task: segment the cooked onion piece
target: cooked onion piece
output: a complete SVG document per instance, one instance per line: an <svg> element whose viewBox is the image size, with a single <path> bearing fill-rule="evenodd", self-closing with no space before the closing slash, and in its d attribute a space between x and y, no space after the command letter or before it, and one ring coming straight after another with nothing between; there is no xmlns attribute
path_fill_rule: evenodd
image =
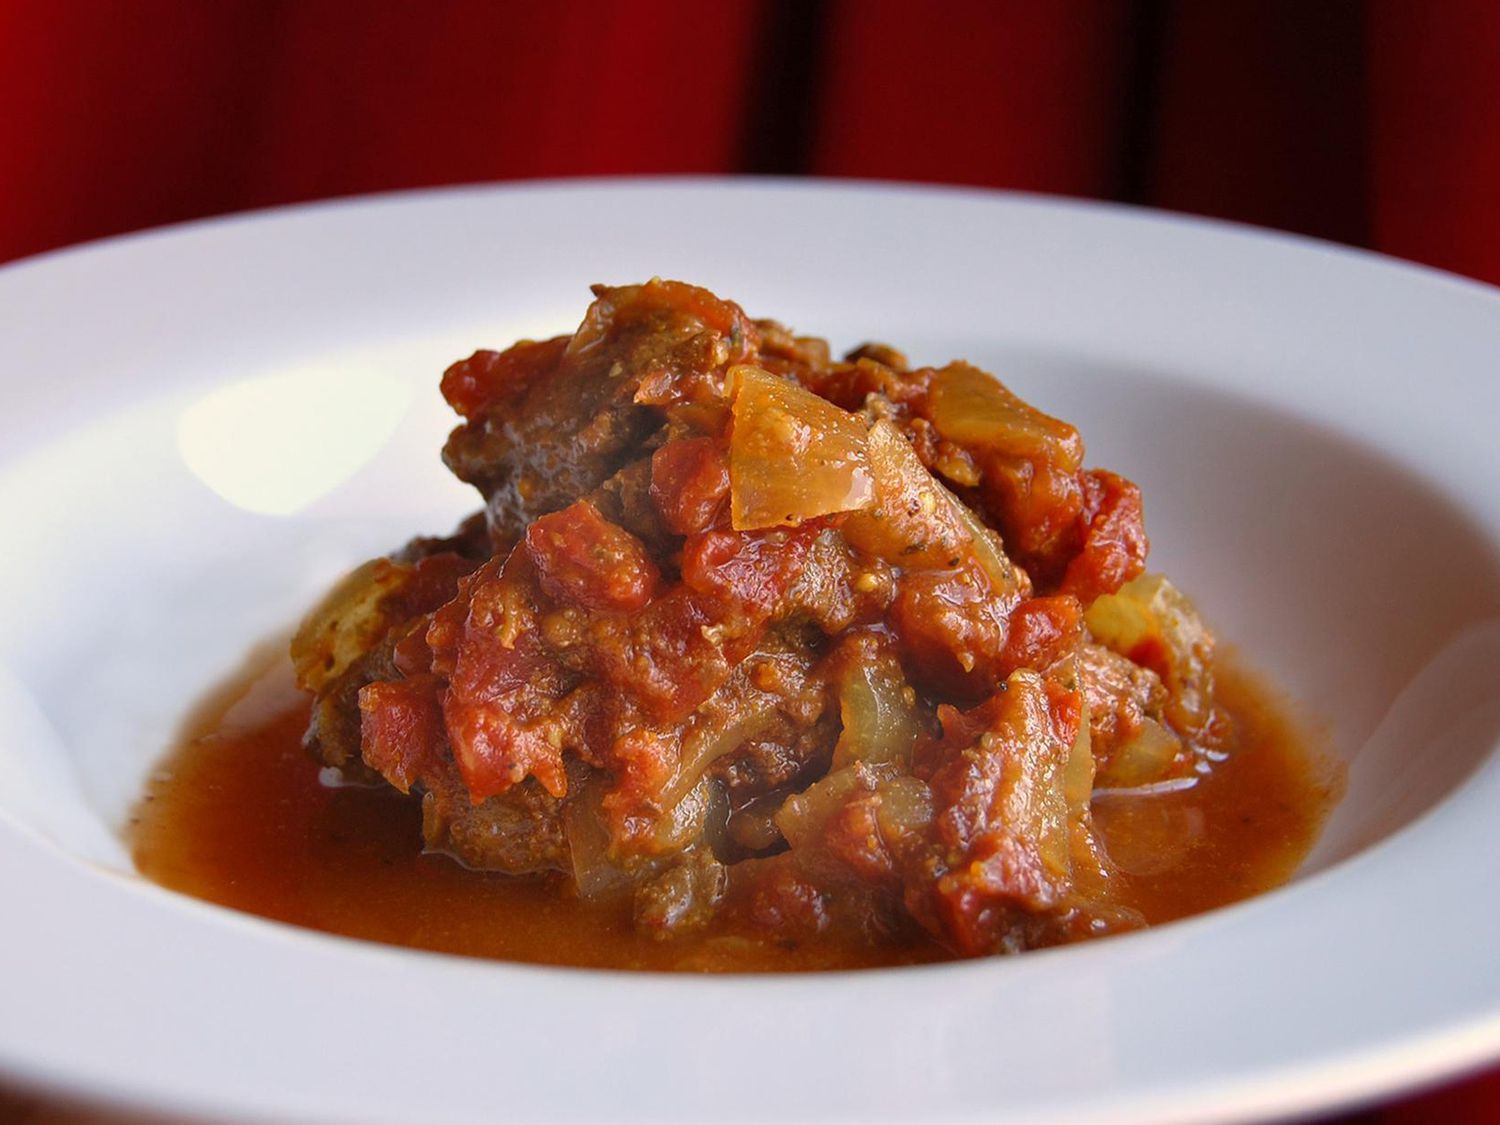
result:
<svg viewBox="0 0 1500 1125"><path fill-rule="evenodd" d="M796 525L816 517L864 508L874 496L864 422L788 380L745 364L730 371L733 400L733 424L730 449L731 508L732 525L737 531Z"/></svg>
<svg viewBox="0 0 1500 1125"><path fill-rule="evenodd" d="M965 523L950 507L945 490L928 472L908 442L888 420L876 420L868 435L868 462L871 472L872 496L870 505L851 515L843 524L843 535L854 546L883 560L909 567L954 567L971 547L972 538Z"/></svg>
<svg viewBox="0 0 1500 1125"><path fill-rule="evenodd" d="M848 669L840 684L839 699L842 730L834 749L833 769L860 761L875 765L891 763L906 764L910 761L913 745L921 732L916 693L901 673L898 663L886 656Z"/></svg>
<svg viewBox="0 0 1500 1125"><path fill-rule="evenodd" d="M1206 730L1213 714L1212 637L1189 599L1161 574L1149 574L1128 582L1115 594L1099 596L1088 609L1084 618L1091 632L1103 644L1136 663L1157 671L1169 691L1165 712L1179 731L1192 737Z"/></svg>
<svg viewBox="0 0 1500 1125"><path fill-rule="evenodd" d="M938 371L932 379L928 410L935 427L946 437L962 446L1000 451L1009 455L1051 459L1067 471L1075 471L1082 466L1083 443L1075 428L1032 407L986 373L966 363L955 362Z"/></svg>

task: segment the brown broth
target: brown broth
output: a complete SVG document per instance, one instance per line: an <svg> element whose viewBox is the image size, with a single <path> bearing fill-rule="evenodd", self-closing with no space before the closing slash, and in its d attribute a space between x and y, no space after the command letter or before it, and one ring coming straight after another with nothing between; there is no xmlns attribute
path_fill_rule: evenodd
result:
<svg viewBox="0 0 1500 1125"><path fill-rule="evenodd" d="M1266 686L1223 659L1216 668L1215 701L1234 718L1234 750L1189 788L1142 797L1097 797L1093 804L1094 824L1125 880L1124 900L1154 925L1224 906L1285 884L1309 851L1329 810L1343 791L1342 772L1312 753L1306 738Z"/></svg>
<svg viewBox="0 0 1500 1125"><path fill-rule="evenodd" d="M308 720L308 701L295 689L287 661L280 659L219 697L151 780L133 822L134 860L143 875L169 888L243 911L329 933L420 949L525 962L639 969L715 971L794 971L919 963L948 958L947 951L920 936L879 947L827 939L790 943L721 934L663 942L636 933L628 908L583 904L560 879L520 879L472 871L441 855L422 855L419 808L389 789L328 788L299 742ZM1096 799L1095 822L1125 875L1124 900L1155 924L1210 909L1268 890L1288 879L1310 846L1338 788L1334 777L1317 766L1267 691L1231 669L1221 671L1219 697L1236 719L1237 749L1190 789L1147 797Z"/></svg>

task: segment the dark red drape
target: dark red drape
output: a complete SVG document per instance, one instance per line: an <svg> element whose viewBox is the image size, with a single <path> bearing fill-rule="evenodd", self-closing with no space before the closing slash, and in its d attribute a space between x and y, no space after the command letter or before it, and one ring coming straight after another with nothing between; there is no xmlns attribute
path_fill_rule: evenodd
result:
<svg viewBox="0 0 1500 1125"><path fill-rule="evenodd" d="M1220 0L1212 5L1162 0L952 0L922 7L893 0L504 0L0 0L0 260L119 231L255 206L401 187L525 177L642 172L776 172L981 184L1129 201L1233 218L1361 244L1500 283L1500 5L1488 0Z"/></svg>

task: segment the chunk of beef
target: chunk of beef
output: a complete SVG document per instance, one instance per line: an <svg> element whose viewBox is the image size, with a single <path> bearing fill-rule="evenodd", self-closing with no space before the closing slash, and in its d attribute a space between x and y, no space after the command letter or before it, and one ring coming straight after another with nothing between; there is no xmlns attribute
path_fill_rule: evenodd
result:
<svg viewBox="0 0 1500 1125"><path fill-rule="evenodd" d="M1100 645L1091 643L1079 648L1078 667L1088 709L1092 752L1101 769L1106 770L1120 749L1138 735L1148 719L1160 721L1167 697L1166 690L1157 674Z"/></svg>
<svg viewBox="0 0 1500 1125"><path fill-rule="evenodd" d="M449 854L472 868L514 874L526 874L570 870L571 860L563 824L561 803L533 779L475 804L455 771L440 778L428 777L422 798L423 836L427 850Z"/></svg>
<svg viewBox="0 0 1500 1125"><path fill-rule="evenodd" d="M533 519L566 506L597 488L640 452L643 440L663 422L659 407L684 398L720 398L726 367L747 357L757 337L741 310L699 289L673 282L652 281L644 285L595 289L596 298L579 330L560 346L517 345L525 350L513 366L527 368L525 375L500 378L501 393L469 389L480 378L456 380L446 390L468 419L449 437L443 459L459 478L477 486L486 499L490 525L499 534L518 538Z"/></svg>

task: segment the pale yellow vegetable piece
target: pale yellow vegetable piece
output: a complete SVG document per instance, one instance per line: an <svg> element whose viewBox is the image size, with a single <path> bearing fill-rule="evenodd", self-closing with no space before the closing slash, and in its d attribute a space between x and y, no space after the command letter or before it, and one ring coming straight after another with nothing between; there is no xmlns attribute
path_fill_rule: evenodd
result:
<svg viewBox="0 0 1500 1125"><path fill-rule="evenodd" d="M738 530L797 525L815 517L861 509L873 502L874 488L866 445L866 425L862 417L844 411L793 382L752 366L737 366L730 371L733 419L730 453L731 523Z"/></svg>
<svg viewBox="0 0 1500 1125"><path fill-rule="evenodd" d="M971 549L971 535L950 504L949 495L927 470L907 441L891 423L883 419L876 421L868 435L868 459L873 481L873 503L844 522L843 535L853 546L887 562L905 567L942 568L956 566Z"/></svg>
<svg viewBox="0 0 1500 1125"><path fill-rule="evenodd" d="M931 421L943 437L965 448L992 450L1009 455L1045 459L1067 473L1081 468L1084 450L1081 438L1074 427L1035 409L988 374L968 364L957 361L937 371L932 380L928 406Z"/></svg>
<svg viewBox="0 0 1500 1125"><path fill-rule="evenodd" d="M1189 599L1163 576L1150 573L1125 584L1116 594L1098 596L1085 612L1085 622L1095 638L1113 651L1151 667L1157 662L1150 658L1156 655L1164 666L1158 669L1169 694L1164 713L1178 731L1191 736L1203 731L1211 717L1213 694L1212 654L1214 641Z"/></svg>
<svg viewBox="0 0 1500 1125"><path fill-rule="evenodd" d="M410 580L413 568L382 558L367 562L343 578L303 621L292 640L290 650L299 687L308 691L319 691L343 674L356 659L374 646L391 623L381 611L385 599L401 590Z"/></svg>
<svg viewBox="0 0 1500 1125"><path fill-rule="evenodd" d="M909 764L913 746L920 731L915 693L902 674L899 664L893 659L879 659L867 664L850 667L839 686L839 696L842 730L834 750L832 768L836 770L859 761L874 764L896 763Z"/></svg>
<svg viewBox="0 0 1500 1125"><path fill-rule="evenodd" d="M1101 786L1112 788L1135 788L1161 780L1176 763L1182 751L1182 741L1153 719L1144 718L1140 727L1129 740L1117 748L1099 779Z"/></svg>

